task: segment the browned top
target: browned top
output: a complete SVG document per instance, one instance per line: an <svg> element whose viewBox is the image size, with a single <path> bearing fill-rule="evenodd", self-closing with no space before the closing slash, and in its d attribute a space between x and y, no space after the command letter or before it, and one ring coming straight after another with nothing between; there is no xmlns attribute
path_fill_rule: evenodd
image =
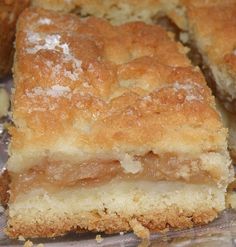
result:
<svg viewBox="0 0 236 247"><path fill-rule="evenodd" d="M210 62L215 64L220 65L227 69L231 74L231 75L236 76L236 1L232 0L220 1L221 0L213 1L215 0L208 1L198 0L190 2L187 0L189 23L190 21L190 32L195 32L196 38L198 43L200 43L200 46L207 55Z"/></svg>
<svg viewBox="0 0 236 247"><path fill-rule="evenodd" d="M80 19L73 15L64 15L37 9L28 9L22 14L17 26L16 49L16 56L14 69L15 79L15 93L13 99L13 116L16 127L11 130L12 138L9 165L10 170L19 170L37 163L38 159L44 156L51 156L55 159L66 158L80 160L86 160L95 158L118 159L126 153L132 154L144 154L150 151L156 153L171 152L197 156L202 152L227 150L225 141L226 133L214 108L214 101L201 73L197 69L192 67L184 54L185 50L181 45L173 41L164 30L157 26L140 23L130 23L119 26L114 26L103 20L94 18Z"/></svg>
<svg viewBox="0 0 236 247"><path fill-rule="evenodd" d="M1 77L9 72L12 65L13 46L13 42L15 38L15 27L18 16L23 9L28 5L29 0L19 0L15 1L11 0L0 0L0 77Z"/></svg>

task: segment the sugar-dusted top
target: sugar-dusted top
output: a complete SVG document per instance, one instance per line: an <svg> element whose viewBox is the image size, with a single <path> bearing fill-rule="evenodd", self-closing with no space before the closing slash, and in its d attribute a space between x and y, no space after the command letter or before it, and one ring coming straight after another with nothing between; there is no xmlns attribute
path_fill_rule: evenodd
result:
<svg viewBox="0 0 236 247"><path fill-rule="evenodd" d="M226 152L226 132L223 128L219 116L215 110L214 101L202 75L197 68L193 68L185 55L186 50L183 46L176 42L160 27L139 22L125 24L120 26L113 26L104 20L93 18L82 19L73 15L66 15L33 8L26 10L20 18L18 23L16 41L16 55L14 68L15 88L13 99L13 118L16 126L12 130L11 157L9 161L9 169L16 170L33 164L36 157L55 154L72 155L78 160L82 160L98 158L114 159L126 153L131 154L144 154L150 151L157 153L169 152L197 156L203 152ZM23 162L26 157L28 162Z"/></svg>

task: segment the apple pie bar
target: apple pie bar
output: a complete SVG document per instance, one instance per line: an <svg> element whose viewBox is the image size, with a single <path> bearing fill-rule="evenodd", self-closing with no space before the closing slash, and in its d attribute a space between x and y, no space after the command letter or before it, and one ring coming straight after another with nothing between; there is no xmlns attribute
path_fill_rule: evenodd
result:
<svg viewBox="0 0 236 247"><path fill-rule="evenodd" d="M15 238L21 235L25 237L54 237L72 231L92 231L110 233L133 231L141 238L147 238L150 232L172 229L183 229L210 222L225 208L225 194L227 185L232 181L231 161L227 149L227 131L223 128L220 116L215 107L215 101L199 69L192 66L186 55L187 49L159 26L135 22L114 26L104 20L95 17L81 18L72 14L63 14L35 8L29 8L23 12L18 22L16 38L16 51L14 65L14 79L15 85L12 102L12 110L14 125L10 130L11 138L7 170L10 176L7 233L10 237Z"/></svg>

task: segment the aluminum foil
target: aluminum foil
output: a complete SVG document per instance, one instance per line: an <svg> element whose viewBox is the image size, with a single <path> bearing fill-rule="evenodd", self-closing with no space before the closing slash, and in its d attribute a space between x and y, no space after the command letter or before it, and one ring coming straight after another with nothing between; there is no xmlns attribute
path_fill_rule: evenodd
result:
<svg viewBox="0 0 236 247"><path fill-rule="evenodd" d="M45 247L58 246L58 247L67 246L90 247L97 246L118 247L145 246L178 247L183 246L190 247L188 246L215 247L227 247L236 246L236 210L226 210L220 214L218 219L207 225L179 231L171 231L161 234L152 234L150 238L149 242L140 240L133 233L110 235L101 234L102 242L98 243L96 240L96 234L92 233L74 234L69 234L63 237L59 237L51 239L31 239L35 247L38 244L43 243ZM0 168L4 169L7 159L7 148L10 137L4 128L4 124L11 121L9 117L0 119ZM4 209L0 207L0 246L23 246L24 241L14 240L10 240L4 233L4 228L6 224L6 219ZM10 93L12 85L12 81L10 78L0 81L0 87L5 87L8 91Z"/></svg>

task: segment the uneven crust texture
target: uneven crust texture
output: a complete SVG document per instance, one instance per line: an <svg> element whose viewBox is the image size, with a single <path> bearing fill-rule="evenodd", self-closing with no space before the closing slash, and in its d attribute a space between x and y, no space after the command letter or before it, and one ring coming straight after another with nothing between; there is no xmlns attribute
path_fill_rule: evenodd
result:
<svg viewBox="0 0 236 247"><path fill-rule="evenodd" d="M39 163L43 157L50 157L55 160L67 159L79 161L95 159L112 160L123 160L126 154L132 155L143 155L151 151L158 154L169 152L175 154L197 157L203 153L217 153L225 159L225 163L229 164L226 149L226 131L223 127L219 116L215 109L215 103L202 75L197 68L193 68L185 55L184 47L170 39L166 32L160 27L137 22L125 24L120 26L113 26L104 20L93 18L82 20L73 15L64 15L37 9L28 9L22 14L18 23L16 43L16 57L14 69L15 83L15 93L13 97L13 117L16 127L11 129L12 140L10 148L10 159L7 166L10 171L19 172Z"/></svg>
<svg viewBox="0 0 236 247"><path fill-rule="evenodd" d="M218 212L224 209L224 192L212 186L196 185L186 185L180 183L164 182L154 183L156 182L121 182L115 183L113 182L103 186L89 189L63 190L55 194L51 194L41 189L33 191L25 195L20 195L15 202L9 205L9 216L7 234L11 237L17 237L22 234L25 237L51 237L64 234L70 231L91 231L113 233L132 230L139 236L143 238L148 236L150 231L160 231L172 228L181 229L191 227L195 225L208 223L217 217Z"/></svg>
<svg viewBox="0 0 236 247"><path fill-rule="evenodd" d="M141 20L147 22L154 22L159 18L163 16L167 16L182 30L189 32L192 44L196 45L203 57L205 63L210 69L212 73L214 82L214 90L216 82L216 94L224 104L228 111L235 113L236 105L236 49L236 32L235 28L236 24L236 4L235 0L218 1L212 0L208 1L202 0L190 1L186 0L160 1L151 1L153 0L139 1L131 0L127 1L117 0L100 2L96 0L92 1L80 0L69 1L62 0L58 1L52 0L43 1L39 0L33 0L31 4L48 9L67 12L75 12L83 16L92 15L102 17L107 19L114 23L121 23L133 20ZM229 146L231 150L231 154L235 153L235 138L232 139L234 129L230 127L230 139Z"/></svg>
<svg viewBox="0 0 236 247"><path fill-rule="evenodd" d="M189 26L189 30L191 38L196 45L203 57L204 61L210 68L217 85L218 96L223 100L227 109L235 113L236 106L235 102L236 96L236 26L236 3L234 0L218 1L204 1L200 0L198 1L192 1L187 3L187 15Z"/></svg>
<svg viewBox="0 0 236 247"><path fill-rule="evenodd" d="M170 14L178 22L177 20L180 20L181 10L177 11L175 9L178 5L179 0L171 0L167 1L163 0L146 0L142 1L136 0L111 0L107 1L87 0L77 0L69 1L61 0L57 1L53 0L32 0L32 5L38 7L56 11L67 12L71 12L79 14L82 16L86 16L90 15L95 16L106 19L110 21L114 24L119 24L132 21L143 21L147 23L151 23L157 16L161 16L165 13L166 14ZM181 19L181 25L183 22L182 17Z"/></svg>
<svg viewBox="0 0 236 247"><path fill-rule="evenodd" d="M24 11L19 20L17 27L15 64L14 65L15 89L13 97L13 118L15 125L11 130L10 158L8 162L8 171L18 177L45 162L52 164L60 164L59 175L63 173L63 164L85 164L94 161L94 169L99 166L95 161L120 161L121 166L138 164L134 157L143 156L149 153L171 157L181 157L185 159L204 158L199 169L206 171L207 183L198 185L166 181L143 184L140 179L135 179L136 183L119 181L114 185L106 182L103 186L91 186L91 188L58 186L59 190L51 191L39 184L27 191L16 193L15 198L9 202L8 233L12 238L21 235L29 237L62 235L71 230L105 231L109 233L132 230L142 237L147 237L150 230L163 230L169 227L180 228L191 227L195 224L202 224L213 220L225 207L225 188L231 180L230 161L227 151L226 132L222 125L220 117L215 108L215 102L199 69L192 66L185 54L187 50L180 44L174 41L161 27L137 22L128 23L118 26L113 26L107 21L93 17L81 19L74 15L57 13L39 9L31 8ZM217 170L223 171L221 176L216 179L217 186L211 186ZM179 176L189 176L188 169ZM196 175L195 165L189 172ZM163 165L163 169L168 170L168 166Z"/></svg>
<svg viewBox="0 0 236 247"><path fill-rule="evenodd" d="M19 15L22 11L28 5L29 1L30 0L20 0L14 1L10 0L0 0L0 77L2 77L10 72L11 66L12 68L13 52L13 42L15 38L15 28L17 19Z"/></svg>
<svg viewBox="0 0 236 247"><path fill-rule="evenodd" d="M218 214L214 209L203 211L187 211L181 212L182 210L173 208L169 210L161 211L154 210L141 215L134 215L131 217L125 215L120 215L105 213L101 215L95 211L90 213L80 212L76 215L69 216L65 218L58 215L56 221L53 221L49 218L45 218L45 214L37 214L37 225L35 221L29 224L17 217L11 219L8 224L11 226L6 231L7 235L12 238L16 238L22 236L34 238L37 237L53 237L63 235L69 232L83 232L85 231L102 232L109 234L132 231L140 238L148 238L150 233L148 232L155 232L168 230L169 228L182 229L190 228L197 225L207 224L216 218ZM83 217L79 216L83 214Z"/></svg>

